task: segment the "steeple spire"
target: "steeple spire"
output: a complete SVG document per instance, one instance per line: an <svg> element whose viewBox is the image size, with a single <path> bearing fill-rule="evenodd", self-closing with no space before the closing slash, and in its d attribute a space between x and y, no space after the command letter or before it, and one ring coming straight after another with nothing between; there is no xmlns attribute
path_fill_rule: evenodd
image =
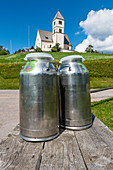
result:
<svg viewBox="0 0 113 170"><path fill-rule="evenodd" d="M63 17L59 11L59 8L58 11L53 20L58 19L64 20L64 18Z"/></svg>

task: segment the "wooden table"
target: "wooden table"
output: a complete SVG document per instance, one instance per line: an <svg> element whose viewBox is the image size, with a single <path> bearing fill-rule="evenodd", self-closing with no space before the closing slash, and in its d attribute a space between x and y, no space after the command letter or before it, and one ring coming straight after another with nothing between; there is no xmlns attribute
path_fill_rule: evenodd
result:
<svg viewBox="0 0 113 170"><path fill-rule="evenodd" d="M47 142L36 142L38 143L28 142L24 141L19 135L19 126L16 127L11 134L9 134L7 139L6 140L1 142L0 147L0 170L4 169L13 170L39 170L37 169L44 170L70 170L68 169L75 170L82 170L86 169L95 170L113 170L113 132L108 129L101 121L96 118L94 118L93 126L90 128L85 130L79 131L75 131L63 130L62 128L62 131L59 137L51 141Z"/></svg>

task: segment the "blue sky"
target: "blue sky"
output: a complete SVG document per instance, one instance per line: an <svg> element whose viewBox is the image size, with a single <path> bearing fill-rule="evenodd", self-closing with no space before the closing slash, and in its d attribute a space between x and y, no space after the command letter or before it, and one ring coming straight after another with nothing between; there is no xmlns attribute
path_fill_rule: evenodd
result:
<svg viewBox="0 0 113 170"><path fill-rule="evenodd" d="M108 9L112 9L113 7L113 0L81 0L78 1L74 0L59 0L55 1L49 0L45 1L39 0L7 0L0 0L0 45L2 45L10 50L10 39L12 42L12 49L14 53L17 49L21 49L25 47L28 47L28 24L30 27L30 46L35 45L36 34L38 29L44 30L47 31L52 31L52 21L58 10L59 8L60 13L61 13L65 20L65 34L67 34L73 46L73 49L84 40L87 36L79 25L80 21L85 21L87 17L87 15L91 10L98 11L105 8ZM80 34L76 35L74 34L77 32L81 32Z"/></svg>

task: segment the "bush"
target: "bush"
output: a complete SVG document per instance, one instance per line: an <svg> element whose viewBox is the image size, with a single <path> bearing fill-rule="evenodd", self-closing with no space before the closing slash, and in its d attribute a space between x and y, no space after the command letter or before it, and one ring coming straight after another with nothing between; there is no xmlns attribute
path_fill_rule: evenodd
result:
<svg viewBox="0 0 113 170"><path fill-rule="evenodd" d="M51 50L51 52L57 52L57 50L54 46Z"/></svg>
<svg viewBox="0 0 113 170"><path fill-rule="evenodd" d="M9 53L4 49L0 51L0 55L7 55Z"/></svg>
<svg viewBox="0 0 113 170"><path fill-rule="evenodd" d="M41 48L37 47L39 48L36 48L36 52L42 52Z"/></svg>
<svg viewBox="0 0 113 170"><path fill-rule="evenodd" d="M53 48L52 47L51 52L57 52L61 51L61 48L59 43L56 43L55 47L54 45Z"/></svg>

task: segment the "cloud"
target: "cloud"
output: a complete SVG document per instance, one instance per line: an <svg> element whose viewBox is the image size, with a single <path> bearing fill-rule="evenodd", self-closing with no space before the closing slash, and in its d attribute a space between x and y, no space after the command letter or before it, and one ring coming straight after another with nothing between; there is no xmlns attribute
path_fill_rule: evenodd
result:
<svg viewBox="0 0 113 170"><path fill-rule="evenodd" d="M95 12L95 11L92 10L88 13L87 18L85 21L81 21L80 23L80 27L82 27L84 31L87 36L87 38L80 44L74 49L77 51L84 52L84 51L89 44L93 45L94 47L97 51L101 51L106 52L113 53L113 10L105 9L104 10L100 10Z"/></svg>
<svg viewBox="0 0 113 170"><path fill-rule="evenodd" d="M79 35L80 33L81 32L76 32L75 35Z"/></svg>

